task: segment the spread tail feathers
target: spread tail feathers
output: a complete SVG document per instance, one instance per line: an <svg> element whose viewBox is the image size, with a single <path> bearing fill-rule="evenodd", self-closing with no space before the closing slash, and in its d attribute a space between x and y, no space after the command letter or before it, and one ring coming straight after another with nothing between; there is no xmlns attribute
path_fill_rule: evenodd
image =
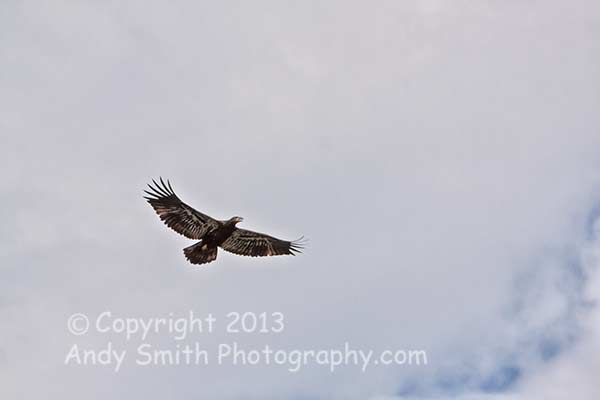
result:
<svg viewBox="0 0 600 400"><path fill-rule="evenodd" d="M203 245L202 241L201 241L191 246L187 247L183 249L185 257L193 264L202 264L209 263L213 261L217 258L217 248L207 248Z"/></svg>

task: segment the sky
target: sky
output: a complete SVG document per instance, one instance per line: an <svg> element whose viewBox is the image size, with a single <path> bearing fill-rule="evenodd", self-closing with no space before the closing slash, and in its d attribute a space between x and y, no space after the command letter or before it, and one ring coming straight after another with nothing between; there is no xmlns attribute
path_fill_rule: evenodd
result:
<svg viewBox="0 0 600 400"><path fill-rule="evenodd" d="M328 400L533 400L594 399L600 388L595 372L600 366L600 140L600 5L593 1L465 1L422 0L361 2L116 2L3 2L0 7L0 168L5 172L0 188L0 398L104 398L155 399L174 398ZM78 365L65 359L74 345L97 352L110 345L133 354L142 341L164 350L178 343L165 331L128 340L120 333L93 330L78 336L68 330L69 316L80 312L93 321L106 310L117 318L150 318L216 315L219 330L185 339L211 350L235 341L243 348L336 349L348 343L358 349L427 351L427 365L342 366L334 371L311 363L295 373L276 365L139 366L130 359L116 373L113 365ZM216 218L245 217L241 226L290 240L304 235L310 241L298 257L244 258L220 251L216 262L198 268L186 262L181 249L194 243L165 227L142 198L144 185L162 175L186 203ZM229 312L281 313L286 321L283 332L235 334L224 330Z"/></svg>

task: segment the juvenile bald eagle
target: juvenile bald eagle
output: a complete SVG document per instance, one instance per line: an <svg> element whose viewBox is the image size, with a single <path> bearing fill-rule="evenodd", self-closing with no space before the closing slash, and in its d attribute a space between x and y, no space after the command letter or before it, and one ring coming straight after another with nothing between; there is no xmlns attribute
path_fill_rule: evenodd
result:
<svg viewBox="0 0 600 400"><path fill-rule="evenodd" d="M225 221L217 220L196 210L183 202L176 196L169 181L165 183L160 177L160 185L153 180L155 186L149 185L150 191L144 191L150 197L144 197L153 208L166 225L187 238L200 241L195 244L183 249L185 257L193 264L205 264L216 260L218 247L235 254L255 257L259 256L294 255L301 252L303 248L302 238L296 241L284 241L268 235L235 227L243 218L235 216Z"/></svg>

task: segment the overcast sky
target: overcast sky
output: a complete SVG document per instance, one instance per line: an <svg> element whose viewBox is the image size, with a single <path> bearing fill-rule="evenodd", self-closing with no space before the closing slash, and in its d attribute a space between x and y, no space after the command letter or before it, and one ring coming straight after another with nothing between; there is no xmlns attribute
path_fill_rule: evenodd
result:
<svg viewBox="0 0 600 400"><path fill-rule="evenodd" d="M411 400L424 398L474 400L593 400L600 390L600 314L594 301L600 300L600 40L600 6L594 1L424 1L328 2L76 2L4 1L0 6L0 168L4 171L0 191L0 398L256 399ZM65 356L73 344L98 351L110 343L133 352L140 342L95 332L76 337L67 330L67 318L75 312L94 317L106 310L125 318L212 313L223 321L228 311L283 312L287 326L282 334L233 335L220 331L195 338L208 348L235 340L247 348L269 345L285 349L329 349L348 343L363 349L426 349L427 366L379 366L365 371L349 365L333 372L313 364L294 374L278 366L179 366L143 368L130 363L115 374L112 367L65 365ZM242 226L291 240L305 234L311 241L301 256L248 259L221 252L216 262L199 268L186 262L181 249L193 243L163 226L141 196L144 185L157 176L169 178L177 194L190 205L219 219L243 215ZM169 335L154 335L151 345L171 346Z"/></svg>

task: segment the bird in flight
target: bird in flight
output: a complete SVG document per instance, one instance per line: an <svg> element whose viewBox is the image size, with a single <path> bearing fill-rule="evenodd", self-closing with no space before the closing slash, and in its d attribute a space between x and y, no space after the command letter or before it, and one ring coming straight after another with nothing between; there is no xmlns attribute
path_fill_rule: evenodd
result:
<svg viewBox="0 0 600 400"><path fill-rule="evenodd" d="M149 184L150 191L143 190L148 196L144 197L166 225L185 237L200 241L195 244L183 249L184 254L188 261L194 264L203 264L213 262L217 257L218 247L235 254L255 257L259 256L294 255L301 252L304 246L301 238L295 241L285 241L265 234L243 229L235 226L244 219L236 216L224 221L215 219L196 210L180 200L174 192L169 181L165 182L160 177L160 184L153 180L154 186Z"/></svg>

